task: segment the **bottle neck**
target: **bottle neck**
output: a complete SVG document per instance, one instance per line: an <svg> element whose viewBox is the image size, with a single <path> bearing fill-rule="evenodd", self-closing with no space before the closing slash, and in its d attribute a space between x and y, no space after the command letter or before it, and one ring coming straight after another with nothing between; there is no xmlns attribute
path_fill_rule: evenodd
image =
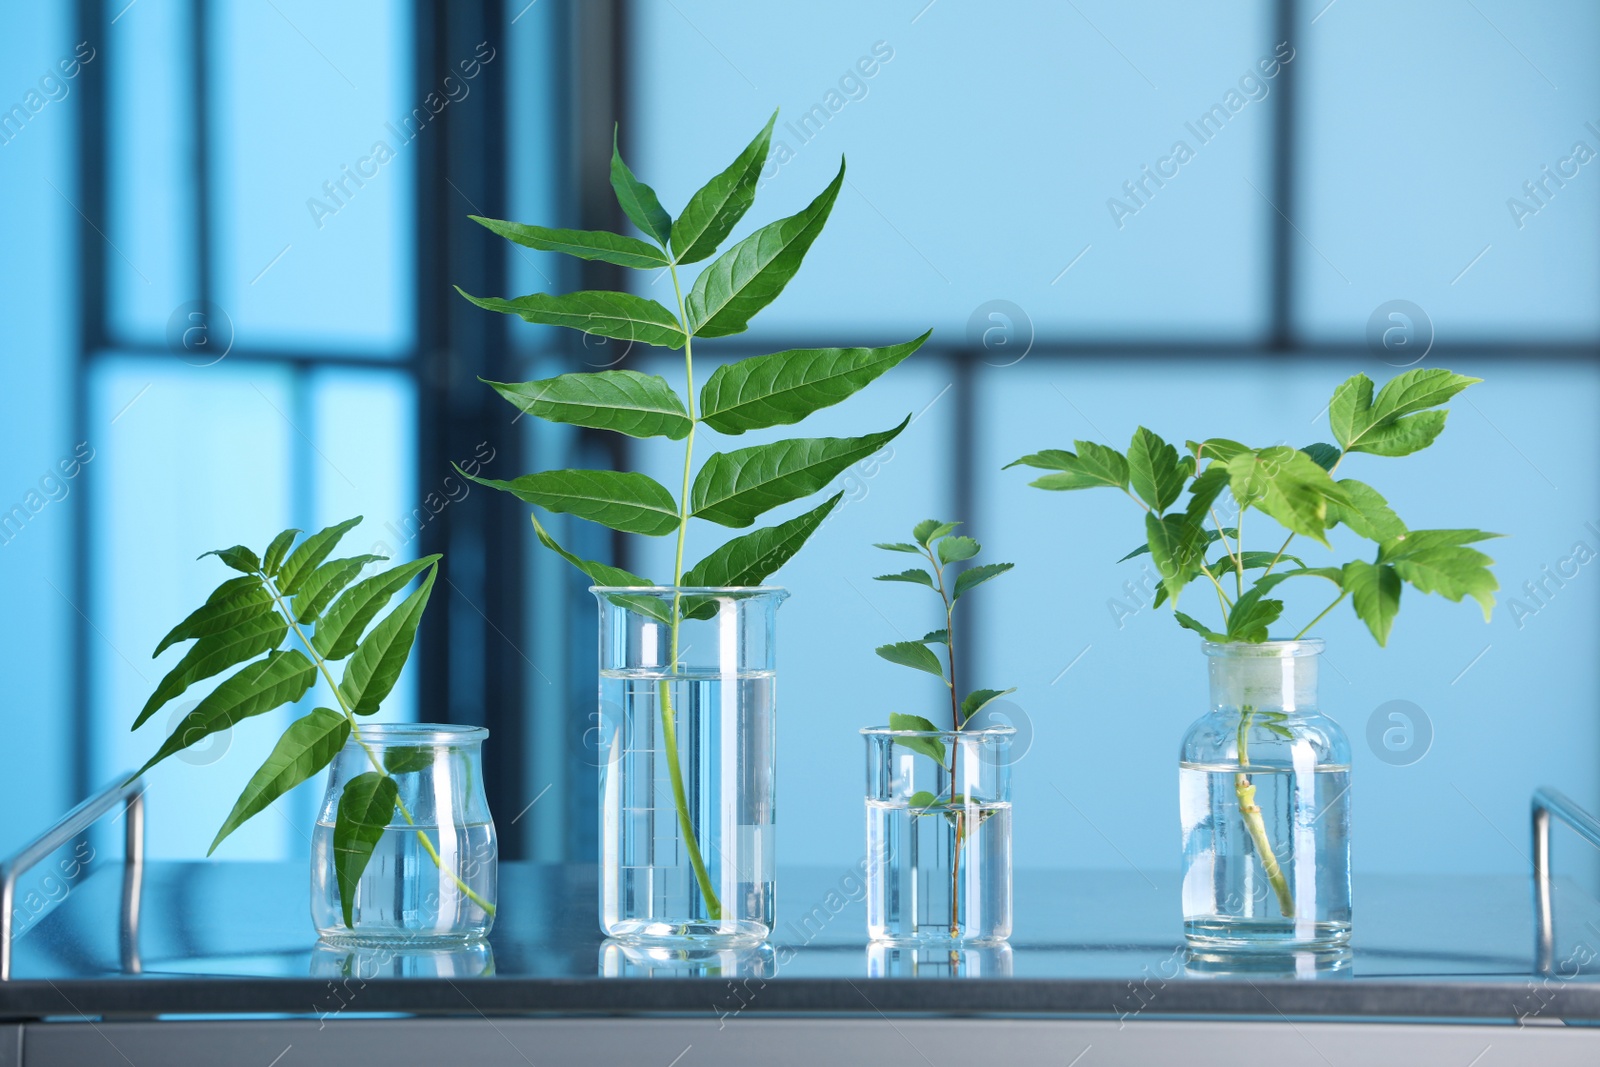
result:
<svg viewBox="0 0 1600 1067"><path fill-rule="evenodd" d="M1208 646L1211 704L1215 711L1237 714L1247 705L1255 711L1280 711L1295 716L1317 713L1319 652L1286 642L1263 645L1242 645Z"/></svg>

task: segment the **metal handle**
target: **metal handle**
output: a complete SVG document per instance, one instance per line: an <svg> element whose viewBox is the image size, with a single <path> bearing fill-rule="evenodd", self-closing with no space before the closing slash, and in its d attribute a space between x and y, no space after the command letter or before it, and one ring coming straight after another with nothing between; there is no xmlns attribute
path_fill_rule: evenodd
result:
<svg viewBox="0 0 1600 1067"><path fill-rule="evenodd" d="M1600 849L1600 821L1561 792L1542 786L1532 796L1533 874L1537 923L1536 932L1537 967L1541 973L1550 973L1553 965L1554 943L1554 921L1550 859L1552 815L1559 818L1593 846Z"/></svg>
<svg viewBox="0 0 1600 1067"><path fill-rule="evenodd" d="M85 832L121 802L126 814L120 955L124 972L139 973L138 930L144 854L144 784L142 779L123 776L80 804L49 829L0 864L0 981L10 980L12 954L13 914L16 885L21 875Z"/></svg>

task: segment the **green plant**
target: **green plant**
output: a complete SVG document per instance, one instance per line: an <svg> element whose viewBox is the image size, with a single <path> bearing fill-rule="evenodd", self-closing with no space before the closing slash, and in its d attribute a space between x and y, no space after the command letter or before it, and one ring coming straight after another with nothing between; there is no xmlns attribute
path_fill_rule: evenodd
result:
<svg viewBox="0 0 1600 1067"><path fill-rule="evenodd" d="M915 352L929 335L889 347L794 349L720 365L695 392L693 341L739 334L789 283L828 218L845 178L844 162L827 188L799 213L759 228L710 261L685 294L679 268L710 258L752 205L777 113L729 166L696 191L675 220L663 209L654 190L636 178L613 145L610 181L623 211L648 240L607 232L560 229L475 217L475 221L517 244L640 270L664 271L671 280L676 310L631 292L585 291L557 295L538 293L513 299L464 297L483 308L611 339L683 351L685 388L681 397L662 376L622 369L575 373L525 383L487 383L524 412L543 419L643 438L660 437L684 442L680 497L643 473L607 470L549 470L506 481L473 478L534 505L634 534L675 538L673 588L757 586L793 556L839 502L842 493L790 520L731 539L689 568L685 567L686 536L691 518L741 530L773 508L813 495L854 463L881 449L911 421L863 437L791 439L711 454L695 472L694 449L701 429L727 435L797 423L815 411L846 399ZM678 758L669 678L660 681L663 741L680 829L709 917L719 919L722 913L693 830ZM671 627L671 664L678 664L680 621L711 616L715 603L680 593L669 610L642 596L632 604ZM534 517L537 538L602 587L652 586L651 580L607 564L579 558L561 547Z"/></svg>
<svg viewBox="0 0 1600 1067"><path fill-rule="evenodd" d="M1078 440L1075 451L1047 450L1013 462L1050 471L1030 484L1049 490L1108 488L1121 491L1143 511L1146 541L1122 560L1149 553L1161 578L1154 605L1170 600L1177 623L1215 642L1265 643L1285 604L1266 595L1292 577L1331 582L1338 595L1293 637L1300 640L1346 598L1381 646L1386 643L1399 607L1403 583L1457 602L1471 596L1489 620L1498 584L1489 568L1494 560L1469 545L1500 535L1469 529L1410 530L1376 489L1361 480L1333 477L1350 454L1402 457L1430 446L1446 426L1448 400L1480 380L1433 367L1401 373L1378 390L1365 374L1356 374L1336 388L1327 410L1335 444L1316 443L1297 450L1282 444L1256 449L1222 438L1189 443L1186 456L1142 426L1136 430L1126 454L1102 444ZM1293 916L1293 900L1266 834L1249 775L1240 771L1235 782L1242 815L1286 918ZM1332 549L1326 534L1339 524L1377 546L1375 556L1331 566L1310 566L1287 550L1298 535ZM1204 578L1211 585L1221 612L1221 629L1212 629L1177 609L1179 595L1190 583ZM1275 550L1246 550L1243 539L1246 514L1255 509L1287 532ZM1248 765L1247 734L1255 722L1278 736L1293 737L1282 714L1241 709L1237 744L1240 768ZM1218 514L1218 500L1227 492L1237 514L1230 526ZM1181 510L1173 510L1186 489L1190 497ZM1220 545L1220 554L1207 561L1212 545ZM1232 577L1232 597L1223 583Z"/></svg>
<svg viewBox="0 0 1600 1067"><path fill-rule="evenodd" d="M415 750L389 749L382 759L362 740L358 718L375 714L396 683L409 655L434 582L439 555L432 555L355 580L369 564L386 558L370 554L328 560L342 536L362 520L359 516L314 533L295 546L298 529L281 531L260 556L242 544L209 552L241 575L222 582L202 605L165 635L153 655L186 641L194 642L158 685L134 721L135 730L197 682L238 667L187 713L136 776L214 733L303 698L320 676L332 694L338 710L320 707L291 723L245 788L215 836L208 854L243 823L266 809L277 798L323 770L351 738L363 747L374 769L346 782L338 805L334 833L335 864L345 925L353 925L354 889L394 813L413 823L392 774L404 772ZM421 574L422 582L392 612L376 620L390 600ZM435 845L420 827L415 833L436 866L441 862ZM456 878L460 890L492 915L495 908ZM348 659L339 682L334 680L329 664ZM291 632L300 647L283 647Z"/></svg>
<svg viewBox="0 0 1600 1067"><path fill-rule="evenodd" d="M914 526L913 542L879 543L873 546L883 550L920 556L931 564L931 570L916 567L875 577L879 581L908 583L926 586L940 596L945 626L924 635L920 640L895 642L878 647L875 651L884 660L934 675L945 685L949 695L951 732L965 730L984 707L1015 690L974 689L962 697L957 683L955 608L960 598L972 589L1014 568L1012 563L973 564L950 576L946 573L954 565L975 559L982 547L974 538L953 534L959 523L928 519ZM963 839L967 831L968 803L979 799L957 793L957 746L947 747L938 737L896 737L896 744L928 757L947 769L947 795L918 790L908 801L919 817L941 815L953 823L955 835L951 875L951 935L956 936L959 923L959 877ZM890 730L937 734L942 731L926 717L906 713L891 713ZM943 662L933 649L944 649ZM984 812L977 816L980 823L990 813Z"/></svg>

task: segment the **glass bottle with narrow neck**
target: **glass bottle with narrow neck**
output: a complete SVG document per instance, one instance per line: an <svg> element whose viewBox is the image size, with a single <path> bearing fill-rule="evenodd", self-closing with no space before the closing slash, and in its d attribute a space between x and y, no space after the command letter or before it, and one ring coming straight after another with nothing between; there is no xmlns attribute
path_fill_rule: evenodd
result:
<svg viewBox="0 0 1600 1067"><path fill-rule="evenodd" d="M1252 644L1204 642L1210 672L1211 710L1188 729L1180 753L1180 805L1183 834L1183 912L1186 939L1194 948L1227 951L1283 951L1338 948L1349 940L1351 929L1350 854L1350 747L1342 727L1318 710L1318 670L1322 641L1304 640Z"/></svg>

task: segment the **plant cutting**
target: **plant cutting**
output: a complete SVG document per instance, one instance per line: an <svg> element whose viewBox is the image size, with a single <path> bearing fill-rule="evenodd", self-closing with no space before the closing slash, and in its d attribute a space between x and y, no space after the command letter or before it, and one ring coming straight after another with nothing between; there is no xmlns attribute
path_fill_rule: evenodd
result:
<svg viewBox="0 0 1600 1067"><path fill-rule="evenodd" d="M407 660L432 589L440 556L432 555L360 577L367 567L386 558L368 554L328 559L342 537L362 520L358 515L296 542L300 529L280 532L260 555L242 544L209 552L239 574L221 583L199 607L164 636L153 655L192 640L181 660L162 679L132 724L135 730L195 684L237 667L191 709L134 777L210 735L304 698L320 678L336 707L318 707L289 725L226 816L207 852L212 852L234 831L292 789L325 769L350 743L361 749L370 769L345 780L332 827L331 854L345 927L355 927L353 908L357 886L395 814L411 825L414 817L403 799L396 777L421 771L429 753L413 745L375 747L363 735L363 720L376 714L394 687ZM492 917L496 906L442 863L438 848L424 828L413 830L418 844L463 895ZM391 599L420 576L420 584L393 610L379 618ZM336 681L330 665L344 661L344 669Z"/></svg>
<svg viewBox="0 0 1600 1067"><path fill-rule="evenodd" d="M949 728L944 730L922 715L891 712L888 729L864 730L868 745L869 932L876 940L926 936L931 915L897 914L892 885L904 877L922 877L942 863L948 864L948 938L1000 939L1009 932L1009 727L995 728L981 713L996 700L1016 690L975 689L963 694L957 680L957 605L964 594L1013 568L1011 563L972 564L982 549L975 539L954 533L959 523L929 519L915 525L910 542L876 543L880 550L918 556L929 565L877 576L876 580L924 586L938 596L944 626L914 641L900 641L878 647L875 652L884 660L938 677L949 695ZM993 865L1003 855L1004 901L963 901L964 857L972 863ZM896 856L894 839L900 831L919 844L916 854ZM983 831L993 843L975 841L985 823L1004 812L1007 820L999 832ZM932 766L896 759L897 747L928 759ZM979 892L993 884L993 873L982 871L974 883Z"/></svg>
<svg viewBox="0 0 1600 1067"><path fill-rule="evenodd" d="M1177 623L1205 637L1212 673L1216 721L1202 720L1188 740L1208 753L1193 766L1217 775L1225 763L1233 784L1227 817L1249 838L1239 848L1259 863L1259 877L1216 907L1259 911L1260 900L1244 899L1259 886L1269 886L1279 920L1306 919L1297 913L1296 882L1288 875L1283 849L1299 825L1290 809L1311 794L1294 794L1293 774L1274 758L1314 752L1332 778L1315 789L1316 801L1339 811L1316 831L1338 837L1340 820L1347 817L1348 746L1337 725L1315 713L1315 660L1321 644L1307 639L1317 625L1346 600L1380 645L1387 643L1405 585L1455 601L1474 599L1488 621L1498 586L1488 556L1471 545L1499 535L1473 529L1410 529L1370 483L1338 474L1354 454L1390 458L1409 455L1431 446L1445 428L1448 401L1480 380L1433 367L1404 372L1379 388L1363 373L1349 378L1334 391L1327 411L1335 443L1255 448L1222 437L1187 443L1186 454L1139 426L1125 454L1103 444L1078 440L1073 451L1048 449L1013 462L1048 471L1031 484L1049 490L1107 489L1122 493L1141 514L1146 540L1123 559L1149 555L1161 577L1154 604L1170 603ZM1285 602L1269 595L1291 579L1332 585L1333 599L1284 641L1269 636L1284 614ZM1328 534L1339 526L1376 547L1371 557L1315 565L1302 559L1296 537L1332 551ZM1194 582L1201 582L1215 602L1218 622L1211 626L1178 609L1180 595ZM1228 833L1206 821L1219 812L1185 813L1185 834ZM1246 547L1247 517L1257 511L1274 525L1255 534L1263 547ZM1213 875L1225 865L1218 845L1211 855L1189 856ZM1261 780L1275 793L1269 805L1257 793ZM1336 792L1322 788L1339 781L1346 786ZM1288 939L1312 937L1302 928Z"/></svg>
<svg viewBox="0 0 1600 1067"><path fill-rule="evenodd" d="M691 519L741 531L774 508L812 496L849 467L891 442L910 422L851 438L794 438L712 453L696 468L696 446L704 432L730 436L793 424L852 395L915 352L929 334L890 347L806 348L753 356L720 365L696 388L695 341L737 335L786 288L830 214L845 177L844 160L831 184L798 213L765 225L717 253L753 203L777 113L731 163L694 193L675 219L624 161L614 141L610 177L620 207L643 236L552 228L473 216L475 221L516 244L647 272L670 279L673 307L626 290L537 293L509 299L462 295L482 308L622 342L683 352L683 392L659 375L621 368L519 383L487 383L522 412L553 422L682 443L682 482L678 495L640 471L549 469L507 481L473 478L545 510L599 523L621 533L674 539L674 561L669 585L566 551L534 517L536 537L596 583L603 600L665 626L667 635L652 698L629 687L619 694L630 710L654 702L678 830L700 896L695 914L714 923L723 918L723 905L696 828L679 749L683 636L685 622L712 620L720 610L717 590L757 587L794 555L837 505L842 493L795 517L730 539L692 565L686 565ZM667 598L607 591L664 587ZM710 260L689 282L683 268Z"/></svg>

